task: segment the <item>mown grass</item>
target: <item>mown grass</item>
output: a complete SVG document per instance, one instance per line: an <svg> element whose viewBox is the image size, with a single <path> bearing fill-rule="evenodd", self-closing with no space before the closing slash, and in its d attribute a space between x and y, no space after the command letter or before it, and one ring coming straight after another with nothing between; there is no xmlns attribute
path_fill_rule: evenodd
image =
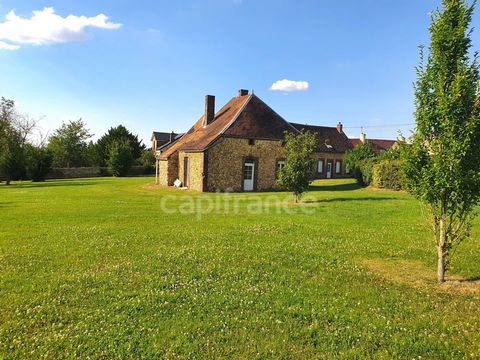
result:
<svg viewBox="0 0 480 360"><path fill-rule="evenodd" d="M207 358L363 358L480 358L480 293L459 291L455 286L446 290L435 285L435 249L420 205L407 194L358 188L350 179L318 182L302 205L294 205L285 193L243 194L202 194L149 186L152 178L100 179L51 181L41 184L26 183L0 188L0 358ZM452 272L469 280L480 277L479 227L476 221L471 240L462 244L455 254ZM209 213L192 214L184 196L189 196L206 210L211 200L220 204ZM267 203L263 209L255 206L257 199ZM285 206L289 211L278 211L277 205ZM162 211L162 202L168 205L168 212ZM186 214L169 211L181 208ZM415 273L423 282L415 282Z"/></svg>

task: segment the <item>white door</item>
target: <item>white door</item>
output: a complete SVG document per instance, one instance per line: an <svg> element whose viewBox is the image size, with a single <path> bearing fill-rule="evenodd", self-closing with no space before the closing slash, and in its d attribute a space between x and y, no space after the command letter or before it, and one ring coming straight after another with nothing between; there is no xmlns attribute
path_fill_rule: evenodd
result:
<svg viewBox="0 0 480 360"><path fill-rule="evenodd" d="M244 191L253 191L254 187L254 177L255 167L254 162L245 162L244 167L244 175L243 173L244 181Z"/></svg>
<svg viewBox="0 0 480 360"><path fill-rule="evenodd" d="M326 174L328 179L330 179L332 176L332 164L333 163L329 162L327 164L327 172Z"/></svg>

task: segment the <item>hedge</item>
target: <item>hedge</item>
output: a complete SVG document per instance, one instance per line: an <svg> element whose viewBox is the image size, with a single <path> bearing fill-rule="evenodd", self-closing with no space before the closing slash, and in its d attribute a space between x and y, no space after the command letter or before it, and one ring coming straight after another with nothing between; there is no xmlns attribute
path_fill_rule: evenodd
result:
<svg viewBox="0 0 480 360"><path fill-rule="evenodd" d="M372 184L374 187L390 189L397 190L401 190L403 185L402 186L401 164L401 160L383 160L373 165L372 172Z"/></svg>
<svg viewBox="0 0 480 360"><path fill-rule="evenodd" d="M363 185L367 186L371 184L372 180L372 177L373 167L375 163L375 159L373 158L368 158L357 162L354 172L354 175L358 182Z"/></svg>

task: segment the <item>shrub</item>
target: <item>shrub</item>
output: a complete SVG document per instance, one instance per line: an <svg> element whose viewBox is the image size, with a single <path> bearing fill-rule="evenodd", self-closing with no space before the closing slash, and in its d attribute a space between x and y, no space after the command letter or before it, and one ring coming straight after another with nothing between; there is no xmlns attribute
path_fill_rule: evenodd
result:
<svg viewBox="0 0 480 360"><path fill-rule="evenodd" d="M371 184L372 180L372 175L373 167L376 163L376 159L374 158L367 158L357 162L357 164L354 170L354 173L355 177L359 183L365 186L367 186Z"/></svg>
<svg viewBox="0 0 480 360"><path fill-rule="evenodd" d="M113 141L109 147L107 163L109 171L111 172L113 176L125 176L128 172L132 165L134 160L131 147L128 142L129 141L122 140L118 141Z"/></svg>
<svg viewBox="0 0 480 360"><path fill-rule="evenodd" d="M371 168L376 158L376 155L373 147L370 143L366 142L357 145L352 149L346 152L345 157L345 163L348 168L352 169L354 177L355 177L359 184L365 185L369 185L371 181Z"/></svg>
<svg viewBox="0 0 480 360"><path fill-rule="evenodd" d="M384 188L396 190L402 190L401 160L383 160L374 165L373 164L372 179L372 185L379 188Z"/></svg>

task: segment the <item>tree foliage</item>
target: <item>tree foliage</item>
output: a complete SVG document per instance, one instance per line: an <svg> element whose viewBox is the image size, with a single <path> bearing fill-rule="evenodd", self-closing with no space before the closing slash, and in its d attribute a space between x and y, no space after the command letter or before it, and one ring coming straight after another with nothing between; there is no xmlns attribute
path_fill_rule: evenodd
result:
<svg viewBox="0 0 480 360"><path fill-rule="evenodd" d="M53 158L51 152L44 146L36 146L29 144L25 145L26 172L28 178L35 182L44 181L46 176L51 169Z"/></svg>
<svg viewBox="0 0 480 360"><path fill-rule="evenodd" d="M145 151L145 146L142 141L138 139L138 135L135 135L129 131L124 125L119 125L111 128L97 141L95 148L95 163L99 166L105 166L106 163L109 156L109 149L112 144L116 141L127 141L131 149L133 159L139 159L141 156L144 149Z"/></svg>
<svg viewBox="0 0 480 360"><path fill-rule="evenodd" d="M303 193L307 191L312 180L312 171L315 161L312 157L312 154L317 150L317 139L314 133L306 131L307 132L302 131L301 133L295 134L288 132L285 133L285 144L284 148L285 162L285 166L279 171L279 181L285 188L293 193L295 198L295 202L297 202Z"/></svg>
<svg viewBox="0 0 480 360"><path fill-rule="evenodd" d="M151 170L155 165L155 160L156 160L154 152L150 149L147 149L143 151L141 156L139 160L140 165L141 165L147 170Z"/></svg>
<svg viewBox="0 0 480 360"><path fill-rule="evenodd" d="M372 169L373 165L375 162L376 154L373 145L367 141L358 143L353 149L347 151L344 158L345 163L348 169L353 172L354 175L358 182L363 185L369 185L371 181Z"/></svg>
<svg viewBox="0 0 480 360"><path fill-rule="evenodd" d="M80 119L76 121L70 121L67 123L62 123L61 127L56 130L49 140L48 148L51 152L53 156L53 165L57 167L75 167L88 165L88 159L87 140L93 136L86 127L86 124Z"/></svg>
<svg viewBox="0 0 480 360"><path fill-rule="evenodd" d="M16 117L18 115L15 110L15 104L13 100L9 100L2 97L0 103L0 173L5 179L7 186L13 180L17 180L23 178L25 175L23 140L22 139L22 134L15 126Z"/></svg>
<svg viewBox="0 0 480 360"><path fill-rule="evenodd" d="M430 29L431 41L426 62L423 47L421 51L421 62L417 69L418 78L415 85L416 129L412 137L412 144L403 148L405 163L404 169L407 186L411 193L427 204L430 210L437 249L438 265L437 277L439 282L445 281L445 272L448 268L451 252L456 245L468 236L474 214L473 210L480 198L480 124L479 71L477 54L472 59L469 53L471 46L471 32L469 28L475 4L470 6L463 0L443 0L443 10L434 12Z"/></svg>
<svg viewBox="0 0 480 360"><path fill-rule="evenodd" d="M110 171L114 176L125 176L128 172L132 165L134 160L132 154L132 148L127 140L123 139L124 140L116 140L111 143L108 149L108 155L107 164Z"/></svg>

